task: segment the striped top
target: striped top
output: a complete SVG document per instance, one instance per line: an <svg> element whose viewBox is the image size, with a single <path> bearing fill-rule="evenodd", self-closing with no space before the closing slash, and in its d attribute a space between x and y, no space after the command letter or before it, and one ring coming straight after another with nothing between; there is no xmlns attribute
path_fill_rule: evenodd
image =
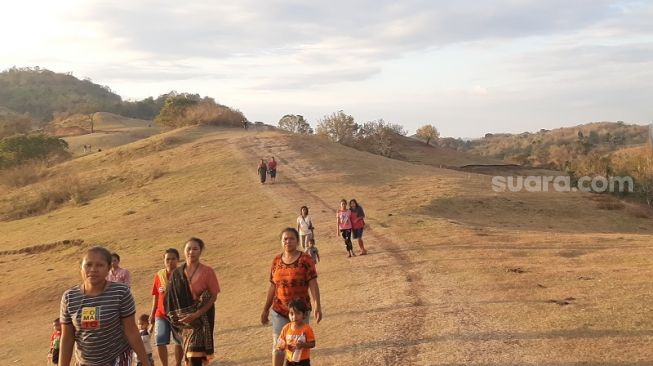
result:
<svg viewBox="0 0 653 366"><path fill-rule="evenodd" d="M124 284L108 282L104 292L96 296L85 296L78 285L65 291L61 299L60 312L60 320L62 324L72 324L75 329L74 339L76 344L75 351L76 358L79 364L91 366L103 366L114 361L118 356L130 347L124 334L121 319L133 315L135 311L135 303L129 288Z"/></svg>

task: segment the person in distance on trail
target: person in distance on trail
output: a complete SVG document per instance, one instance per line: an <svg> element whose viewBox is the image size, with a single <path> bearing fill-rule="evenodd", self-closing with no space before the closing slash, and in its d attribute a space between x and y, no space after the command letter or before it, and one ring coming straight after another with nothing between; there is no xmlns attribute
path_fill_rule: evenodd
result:
<svg viewBox="0 0 653 366"><path fill-rule="evenodd" d="M111 265L111 269L108 274L106 280L113 282L122 283L130 287L131 285L131 276L130 272L126 269L120 267L120 256L115 252L111 254L112 260Z"/></svg>
<svg viewBox="0 0 653 366"><path fill-rule="evenodd" d="M270 160L268 162L268 170L270 175L271 183L273 183L276 181L277 167L277 163L274 157L272 156Z"/></svg>
<svg viewBox="0 0 653 366"><path fill-rule="evenodd" d="M360 250L361 250L360 255L366 255L367 251L364 246L363 239L362 239L365 226L365 220L364 222L365 214L363 208L359 205L355 199L351 199L349 203L350 210L351 212L352 232L353 239L357 239Z"/></svg>
<svg viewBox="0 0 653 366"><path fill-rule="evenodd" d="M340 203L340 209L336 212L337 224L337 230L336 235L340 235L343 239L348 253L348 257L355 256L351 239L352 228L351 217L351 211L347 207L347 201L343 198Z"/></svg>
<svg viewBox="0 0 653 366"><path fill-rule="evenodd" d="M306 254L309 254L316 264L320 261L319 253L318 249L315 245L315 241L312 236L308 241L308 245L305 251Z"/></svg>
<svg viewBox="0 0 653 366"><path fill-rule="evenodd" d="M267 171L268 169L264 159L261 159L261 161L257 169L257 174L259 175L261 184L264 184L266 180L267 175Z"/></svg>
<svg viewBox="0 0 653 366"><path fill-rule="evenodd" d="M61 326L60 319L58 318L53 321L53 332L50 338L50 348L48 354L48 364L58 365L61 334Z"/></svg>
<svg viewBox="0 0 653 366"><path fill-rule="evenodd" d="M306 249L308 240L313 237L313 225L311 219L309 215L309 211L307 206L302 206L300 209L300 214L297 218L297 229L299 233L300 242L302 249Z"/></svg>

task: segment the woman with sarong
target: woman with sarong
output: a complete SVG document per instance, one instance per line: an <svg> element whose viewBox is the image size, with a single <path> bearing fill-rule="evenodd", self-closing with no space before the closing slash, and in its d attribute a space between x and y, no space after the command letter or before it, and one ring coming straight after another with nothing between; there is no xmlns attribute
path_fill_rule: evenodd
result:
<svg viewBox="0 0 653 366"><path fill-rule="evenodd" d="M172 273L166 294L166 301L165 308L173 329L181 335L184 352L184 358L186 366L196 366L207 365L214 353L213 336L215 317L215 302L220 289L217 277L213 268L200 263L200 258L205 246L203 240L196 238L191 238L186 242L184 250L186 261Z"/></svg>

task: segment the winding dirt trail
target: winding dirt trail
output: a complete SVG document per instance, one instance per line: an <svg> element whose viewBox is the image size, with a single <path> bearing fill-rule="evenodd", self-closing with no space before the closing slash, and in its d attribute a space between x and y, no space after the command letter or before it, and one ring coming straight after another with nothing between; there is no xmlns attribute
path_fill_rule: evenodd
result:
<svg viewBox="0 0 653 366"><path fill-rule="evenodd" d="M394 364L409 365L416 364L419 357L416 347L410 347L419 344L427 311L424 307L426 299L422 298L424 284L421 276L413 261L405 250L405 244L396 241L372 229L367 229L365 233L366 242L374 243L373 254L360 258L368 268L383 268L383 272L387 275L383 282L395 284L392 289L378 287L378 282L373 279L374 274L370 273L372 280L365 283L368 288L358 290L366 292L393 291L386 296L392 297L395 306L392 319L385 319L382 330L385 334L380 335L385 341L367 351L361 348L352 349L353 360L357 364L377 364L382 360L383 364ZM300 159L293 159L294 152L276 138L267 138L254 135L231 142L231 146L235 147L234 152L239 155L244 164L252 165L264 157L274 156L279 163L279 176L276 184L265 183L269 197L281 208L290 206L294 212L305 202L311 202L311 214L321 220L332 223L338 201L328 202L322 197L304 187L300 182L319 172L314 167L302 163ZM367 309L375 309L378 305L370 298L369 303L357 304L356 308ZM356 320L364 323L378 321L363 313ZM347 308L339 309L330 309L331 314L340 311L347 312ZM322 254L335 245L327 247L320 246ZM329 313L326 312L324 325L329 323ZM321 276L321 285L330 280ZM331 294L323 292L322 298L328 298ZM342 249L338 247L337 253L341 253Z"/></svg>

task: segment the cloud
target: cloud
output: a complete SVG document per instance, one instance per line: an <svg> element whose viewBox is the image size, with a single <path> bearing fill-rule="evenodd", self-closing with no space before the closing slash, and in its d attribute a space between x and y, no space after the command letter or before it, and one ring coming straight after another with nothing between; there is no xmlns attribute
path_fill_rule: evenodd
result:
<svg viewBox="0 0 653 366"><path fill-rule="evenodd" d="M285 72L279 86L298 84L313 76L322 83L339 82L351 75L353 80L360 80L361 75L371 76L376 74L384 61L397 59L408 53L466 42L503 41L539 35L553 35L582 29L623 16L634 6L628 3L616 8L613 1L603 0L561 1L519 1L503 0L490 3L465 0L456 2L409 0L399 3L387 0L354 2L338 0L327 3L305 1L279 0L265 1L245 0L229 2L195 1L188 3L154 0L143 0L126 3L103 1L84 8L82 18L91 19L108 35L123 42L127 48L141 52L152 61L176 61L181 58L212 61L223 66L237 60L248 64L279 65L279 58L295 71L296 81L289 80ZM264 79L251 85L266 85L268 77ZM222 68L217 72L228 74L230 70Z"/></svg>

